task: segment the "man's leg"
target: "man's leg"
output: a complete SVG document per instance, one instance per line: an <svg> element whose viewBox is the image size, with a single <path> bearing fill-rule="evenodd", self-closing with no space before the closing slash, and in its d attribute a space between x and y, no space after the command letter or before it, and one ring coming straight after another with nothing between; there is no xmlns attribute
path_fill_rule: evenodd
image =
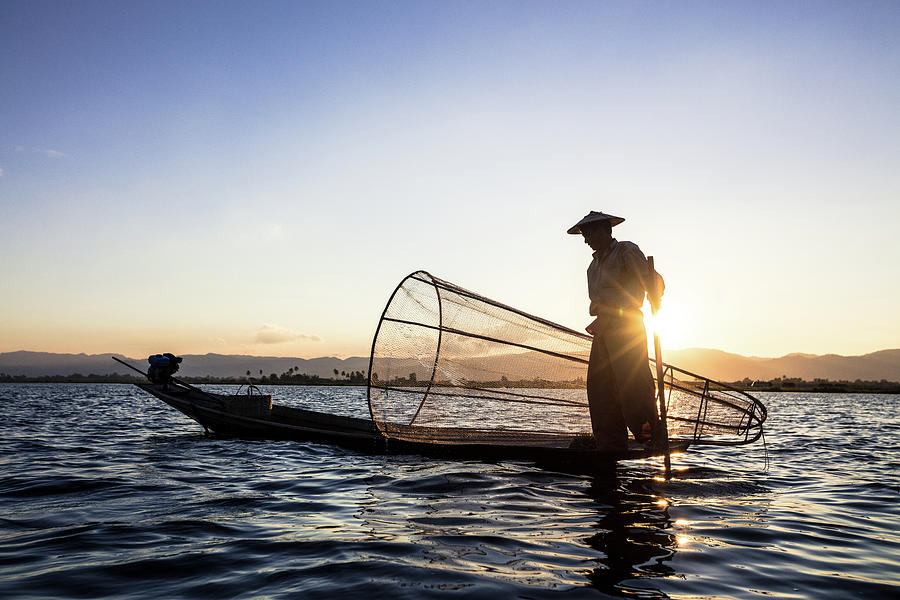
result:
<svg viewBox="0 0 900 600"><path fill-rule="evenodd" d="M645 423L649 424L651 431L655 432L658 427L658 416L656 402L654 381L649 366L646 332L641 317L621 317L617 326L611 327L607 336L610 361L618 391L625 422L632 433L637 437L641 436Z"/></svg>
<svg viewBox="0 0 900 600"><path fill-rule="evenodd" d="M615 383L605 342L601 336L594 336L589 362L587 381L587 393L593 432L597 442L599 450L611 452L623 451L627 449L627 433L621 405L617 397Z"/></svg>

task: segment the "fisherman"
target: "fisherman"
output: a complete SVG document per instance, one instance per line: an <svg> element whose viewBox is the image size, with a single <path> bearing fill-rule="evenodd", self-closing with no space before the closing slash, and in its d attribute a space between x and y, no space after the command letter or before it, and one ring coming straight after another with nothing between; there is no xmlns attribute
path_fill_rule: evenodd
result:
<svg viewBox="0 0 900 600"><path fill-rule="evenodd" d="M588 294L590 299L589 314L597 318L585 328L593 337L587 377L587 392L593 432L599 450L614 452L627 450L627 427L638 441L651 442L660 430L656 407L654 383L649 366L646 331L641 310L645 295L655 283L660 297L664 286L661 276L655 274L652 282L647 259L637 245L627 241L617 241L611 234L612 227L621 223L626 219L599 212L592 211L567 231L571 235L581 235L593 251L593 259L587 270Z"/></svg>

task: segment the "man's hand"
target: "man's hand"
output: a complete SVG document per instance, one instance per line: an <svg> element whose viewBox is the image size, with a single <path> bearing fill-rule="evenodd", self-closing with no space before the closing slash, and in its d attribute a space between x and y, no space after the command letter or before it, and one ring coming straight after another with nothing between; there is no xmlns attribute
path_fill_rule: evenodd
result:
<svg viewBox="0 0 900 600"><path fill-rule="evenodd" d="M665 288L665 283L662 277L658 272L651 268L650 273L650 284L647 291L647 297L654 313L660 309L661 305L661 301Z"/></svg>
<svg viewBox="0 0 900 600"><path fill-rule="evenodd" d="M595 320L588 325L585 329L590 335L595 336L599 335L605 329L609 319L608 317L602 317L598 316Z"/></svg>

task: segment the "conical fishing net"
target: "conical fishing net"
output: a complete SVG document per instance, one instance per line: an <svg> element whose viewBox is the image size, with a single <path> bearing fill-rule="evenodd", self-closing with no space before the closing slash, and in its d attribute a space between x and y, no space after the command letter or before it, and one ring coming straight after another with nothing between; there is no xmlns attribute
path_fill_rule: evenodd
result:
<svg viewBox="0 0 900 600"><path fill-rule="evenodd" d="M438 444L497 444L567 448L592 432L585 383L592 337L528 314L419 271L405 277L390 299L375 334L370 362L368 395L371 417L385 437ZM695 443L744 443L757 439L766 410L752 397L667 365L669 432L672 438L689 438ZM675 372L694 378L689 381L676 380Z"/></svg>

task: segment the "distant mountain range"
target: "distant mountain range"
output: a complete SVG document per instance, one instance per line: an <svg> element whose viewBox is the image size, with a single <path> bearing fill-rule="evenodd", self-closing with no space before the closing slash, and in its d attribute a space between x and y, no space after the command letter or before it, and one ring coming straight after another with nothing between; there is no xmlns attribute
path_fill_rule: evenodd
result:
<svg viewBox="0 0 900 600"><path fill-rule="evenodd" d="M353 357L345 359L326 357L310 359L237 355L207 354L203 355L184 355L178 375L189 377L225 377L246 375L248 370L254 376L280 374L292 368L301 373L323 377L334 377L334 370L347 372L368 370L369 357ZM0 353L0 373L11 375L39 376L81 374L135 374L113 360L114 355L144 371L148 365L146 358L130 358L120 354L63 354L23 351Z"/></svg>
<svg viewBox="0 0 900 600"><path fill-rule="evenodd" d="M690 371L721 381L736 381L746 377L755 380L770 380L778 377L839 380L867 380L900 382L900 349L884 350L858 356L791 354L776 358L749 357L710 349L667 350L665 361ZM369 357L352 357L344 359L325 357L311 359L236 355L206 354L202 355L185 355L179 374L188 377L225 377L246 375L248 370L253 376L280 374L293 367L296 372L334 378L334 370L341 372L368 371ZM31 377L79 374L132 374L128 370L111 359L116 356L144 370L147 365L146 358L134 359L118 354L62 354L26 351L0 353L0 374L21 375ZM532 357L521 355L521 376L528 378L537 374L531 370Z"/></svg>
<svg viewBox="0 0 900 600"><path fill-rule="evenodd" d="M770 380L781 377L811 380L819 378L835 381L840 380L886 381L900 382L900 349L890 349L857 356L843 356L834 354L818 355L794 353L775 358L748 357L715 349L693 349L664 351L664 360L683 369L721 381L735 381L747 377L754 380Z"/></svg>

